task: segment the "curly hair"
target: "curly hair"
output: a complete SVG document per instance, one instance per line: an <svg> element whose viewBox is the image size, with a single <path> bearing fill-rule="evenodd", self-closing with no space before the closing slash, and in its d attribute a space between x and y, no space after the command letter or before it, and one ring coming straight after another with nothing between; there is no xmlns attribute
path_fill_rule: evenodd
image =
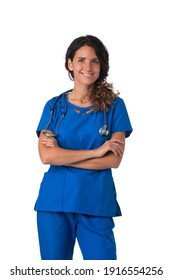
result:
<svg viewBox="0 0 173 280"><path fill-rule="evenodd" d="M91 91L90 99L93 106L96 111L101 110L105 111L106 113L108 110L108 106L111 106L114 100L120 92L115 93L112 84L108 83L106 79L108 75L109 67L109 54L107 49L104 45L101 40L94 36L90 35L85 35L87 36L82 36L75 39L72 42L68 48L66 53L65 60L65 67L68 71L69 78L74 81L74 75L73 71L70 71L68 67L68 59L71 59L72 62L77 50L83 46L89 46L93 48L100 62L100 73L99 77L95 83L94 82L94 87L92 93Z"/></svg>

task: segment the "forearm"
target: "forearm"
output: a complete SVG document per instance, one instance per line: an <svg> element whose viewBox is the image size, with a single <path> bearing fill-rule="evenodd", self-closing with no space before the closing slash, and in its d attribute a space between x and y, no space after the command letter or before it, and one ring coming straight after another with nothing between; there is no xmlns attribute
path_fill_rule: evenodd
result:
<svg viewBox="0 0 173 280"><path fill-rule="evenodd" d="M94 150L73 150L63 149L59 147L47 148L49 147L42 147L44 148L40 149L40 156L41 160L44 164L59 165L69 165L84 161L95 157L95 153Z"/></svg>
<svg viewBox="0 0 173 280"><path fill-rule="evenodd" d="M71 165L76 164L76 167L79 167L89 169L104 169L114 167L114 168L118 167L122 157L124 149L124 139L116 138L115 137L109 140L104 143L99 147L95 149L87 150L73 150L61 148L58 144L57 140L53 137L49 137L45 136L41 133L39 139L39 152L41 160L44 164L59 165Z"/></svg>
<svg viewBox="0 0 173 280"><path fill-rule="evenodd" d="M79 162L68 165L68 166L85 169L96 170L101 170L111 168L118 168L122 159L123 158L119 156L117 157L116 158L114 154L110 152L111 153L108 153L102 157L100 158L95 158L89 159Z"/></svg>
<svg viewBox="0 0 173 280"><path fill-rule="evenodd" d="M79 162L96 157L97 155L94 149L90 150L73 150L61 148L58 144L57 140L53 137L48 137L41 133L40 133L38 145L38 147L40 158L43 164L60 165L66 165L75 163ZM51 131L47 131L50 133L51 135Z"/></svg>

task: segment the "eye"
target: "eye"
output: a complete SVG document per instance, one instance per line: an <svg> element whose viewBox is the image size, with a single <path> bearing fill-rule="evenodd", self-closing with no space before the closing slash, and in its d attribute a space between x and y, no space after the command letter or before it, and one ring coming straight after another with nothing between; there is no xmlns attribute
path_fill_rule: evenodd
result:
<svg viewBox="0 0 173 280"><path fill-rule="evenodd" d="M85 61L85 58L79 58L77 61L82 63L83 62Z"/></svg>
<svg viewBox="0 0 173 280"><path fill-rule="evenodd" d="M91 61L95 64L99 64L99 59L96 58Z"/></svg>

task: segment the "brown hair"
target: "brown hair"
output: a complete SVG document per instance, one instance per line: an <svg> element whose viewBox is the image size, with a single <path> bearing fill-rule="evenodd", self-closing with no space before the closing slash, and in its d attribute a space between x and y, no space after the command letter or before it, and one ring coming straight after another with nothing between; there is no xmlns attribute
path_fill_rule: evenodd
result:
<svg viewBox="0 0 173 280"><path fill-rule="evenodd" d="M99 59L100 63L100 75L96 82L94 83L94 87L92 93L91 91L90 99L96 111L101 110L105 111L106 113L108 110L108 106L112 106L113 100L118 96L119 92L115 93L113 89L113 85L107 82L106 79L108 75L109 67L109 55L107 49L104 45L101 40L94 36L90 35L85 35L87 36L83 36L79 37L72 41L72 42L68 48L66 53L65 62L65 66L68 71L69 77L72 80L74 80L74 76L73 71L70 71L68 67L68 61L69 57L72 61L73 59L75 54L78 49L86 45L92 47L95 51L95 52Z"/></svg>

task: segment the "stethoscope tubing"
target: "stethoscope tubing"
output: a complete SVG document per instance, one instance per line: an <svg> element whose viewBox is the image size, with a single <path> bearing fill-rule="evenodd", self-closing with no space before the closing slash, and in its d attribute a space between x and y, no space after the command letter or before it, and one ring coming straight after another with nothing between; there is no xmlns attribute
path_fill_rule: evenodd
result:
<svg viewBox="0 0 173 280"><path fill-rule="evenodd" d="M66 95L72 90L69 90L56 97L54 102L50 110L50 116L47 124L45 128L42 132L45 136L50 137L56 137L58 134L60 124L64 118L66 114L68 109L66 99ZM64 111L59 119L57 124L55 133L48 133L47 131L52 119L53 113L56 105L58 101L62 96L64 103ZM107 130L107 115L105 111L104 112L104 117L103 128L102 126L99 130L99 134L102 136L107 136L109 134L109 130Z"/></svg>

